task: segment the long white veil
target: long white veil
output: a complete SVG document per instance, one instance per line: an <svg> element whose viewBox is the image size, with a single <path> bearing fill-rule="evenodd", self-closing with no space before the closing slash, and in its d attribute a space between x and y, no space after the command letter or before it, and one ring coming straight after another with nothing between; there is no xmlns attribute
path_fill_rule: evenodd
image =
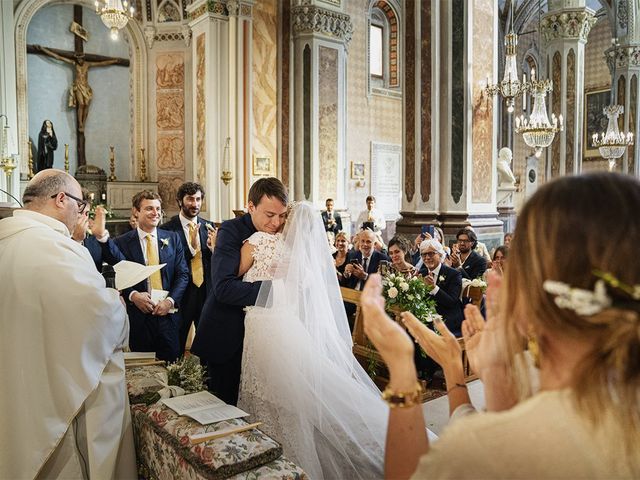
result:
<svg viewBox="0 0 640 480"><path fill-rule="evenodd" d="M388 409L380 397L380 392L352 354L352 341L332 258L321 218L309 203L297 203L293 207L284 230L284 248L276 266L272 286L265 282L254 309L248 315L268 323L264 328L266 338L260 342L270 350L269 359L251 367L253 373L266 382L265 400L272 405L272 416L287 427L282 439L285 451L307 471L311 478L382 478Z"/></svg>

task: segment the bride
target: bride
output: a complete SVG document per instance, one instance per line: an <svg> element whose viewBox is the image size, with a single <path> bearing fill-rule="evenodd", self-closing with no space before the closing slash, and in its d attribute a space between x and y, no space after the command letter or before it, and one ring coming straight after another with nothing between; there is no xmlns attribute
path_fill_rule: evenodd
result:
<svg viewBox="0 0 640 480"><path fill-rule="evenodd" d="M300 465L312 479L360 478L365 479L383 478L383 457L388 411L377 388L352 354L352 342L333 263L321 218L309 203L296 203L291 210L283 232L274 235L262 232L255 232L242 247L240 273L245 281L272 280L264 282L255 307L249 307L245 320L245 333L239 406L266 423L263 430L282 443L285 455Z"/></svg>

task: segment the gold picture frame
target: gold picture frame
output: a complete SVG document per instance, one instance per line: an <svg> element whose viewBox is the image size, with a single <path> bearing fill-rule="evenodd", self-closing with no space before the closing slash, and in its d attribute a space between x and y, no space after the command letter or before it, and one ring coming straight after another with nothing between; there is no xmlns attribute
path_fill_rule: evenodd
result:
<svg viewBox="0 0 640 480"><path fill-rule="evenodd" d="M365 178L365 164L360 162L356 162L352 161L351 164L351 179L357 180L361 180Z"/></svg>
<svg viewBox="0 0 640 480"><path fill-rule="evenodd" d="M254 154L253 158L252 167L252 174L255 176L268 176L273 174L273 169L272 160L269 155L262 155Z"/></svg>
<svg viewBox="0 0 640 480"><path fill-rule="evenodd" d="M596 158L601 156L597 147L594 147L592 143L592 135L607 131L608 118L603 112L603 108L610 104L610 89L599 89L585 92L584 108L583 147L583 158Z"/></svg>

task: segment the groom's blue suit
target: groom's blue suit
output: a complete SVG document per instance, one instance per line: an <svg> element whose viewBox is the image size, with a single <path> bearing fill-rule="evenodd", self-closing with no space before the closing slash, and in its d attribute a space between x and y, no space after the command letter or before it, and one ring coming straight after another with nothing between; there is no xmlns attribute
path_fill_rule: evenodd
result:
<svg viewBox="0 0 640 480"><path fill-rule="evenodd" d="M200 357L206 365L209 378L209 390L227 403L235 405L238 399L244 334L244 307L255 304L262 282L247 283L238 274L240 259L240 251L244 241L256 231L249 214L223 222L218 232L216 244L211 262L211 279L212 291L205 303L191 351Z"/></svg>

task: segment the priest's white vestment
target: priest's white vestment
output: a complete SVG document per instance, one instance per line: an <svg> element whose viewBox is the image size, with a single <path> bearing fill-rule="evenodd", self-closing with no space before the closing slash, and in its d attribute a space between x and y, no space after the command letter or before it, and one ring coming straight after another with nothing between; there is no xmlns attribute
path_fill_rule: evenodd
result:
<svg viewBox="0 0 640 480"><path fill-rule="evenodd" d="M128 325L125 309L116 290L107 289L86 248L71 239L67 226L53 218L30 210L16 210L13 217L0 220L0 366L0 478L136 478L135 458L125 380L122 347L127 341Z"/></svg>

